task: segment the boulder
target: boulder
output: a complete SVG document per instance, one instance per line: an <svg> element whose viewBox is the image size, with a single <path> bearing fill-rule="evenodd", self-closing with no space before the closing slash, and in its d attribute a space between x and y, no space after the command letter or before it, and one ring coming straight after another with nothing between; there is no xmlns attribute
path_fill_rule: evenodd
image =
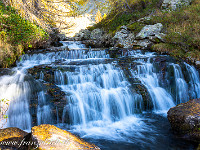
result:
<svg viewBox="0 0 200 150"><path fill-rule="evenodd" d="M83 29L78 32L80 33L76 33L75 36L75 40L80 41L85 40L89 40L90 38L91 31L90 31L86 29Z"/></svg>
<svg viewBox="0 0 200 150"><path fill-rule="evenodd" d="M136 36L136 39L144 39L149 37L150 36L154 36L159 35L162 29L163 29L163 25L160 23L156 23L158 24L151 25L147 25L144 27L143 28Z"/></svg>
<svg viewBox="0 0 200 150"><path fill-rule="evenodd" d="M132 43L135 38L135 37L134 33L131 33L126 26L123 26L119 29L121 29L120 31L116 32L115 36L113 37L113 41L114 40L116 41L115 46L116 47L131 48L132 48Z"/></svg>
<svg viewBox="0 0 200 150"><path fill-rule="evenodd" d="M0 129L0 148L4 149L8 149L17 148L19 147L19 145L26 135L28 135L28 133L18 128L10 127L11 128Z"/></svg>
<svg viewBox="0 0 200 150"><path fill-rule="evenodd" d="M186 139L200 142L200 99L194 99L184 103L180 104L175 107L171 108L168 112L168 119L174 132L179 135Z"/></svg>
<svg viewBox="0 0 200 150"><path fill-rule="evenodd" d="M98 40L102 38L103 34L103 30L102 30L98 28L96 29L95 29L91 32L90 39L94 40Z"/></svg>
<svg viewBox="0 0 200 150"><path fill-rule="evenodd" d="M147 39L143 39L145 40L134 40L134 41L133 45L136 46L138 46L142 49L149 49L152 45L153 44L151 40Z"/></svg>
<svg viewBox="0 0 200 150"><path fill-rule="evenodd" d="M123 39L124 39L128 37L129 33L128 28L125 26L123 26L119 29L121 29L118 33L117 31L114 37L116 39L120 39L118 40Z"/></svg>
<svg viewBox="0 0 200 150"><path fill-rule="evenodd" d="M33 127L31 131L32 137L32 143L37 143L37 148L45 150L51 149L52 150L56 150L60 149L65 150L86 149L95 150L101 149L100 148L93 144L87 142L80 138L69 132L48 124L46 124L42 125Z"/></svg>
<svg viewBox="0 0 200 150"><path fill-rule="evenodd" d="M179 8L183 6L187 6L191 4L192 0L164 0L162 4L162 8L167 9L173 10L177 10Z"/></svg>

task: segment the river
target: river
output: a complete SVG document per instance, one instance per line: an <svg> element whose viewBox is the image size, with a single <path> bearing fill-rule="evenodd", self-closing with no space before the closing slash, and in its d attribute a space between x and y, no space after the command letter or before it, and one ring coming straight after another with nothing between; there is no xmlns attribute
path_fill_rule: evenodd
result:
<svg viewBox="0 0 200 150"><path fill-rule="evenodd" d="M94 143L102 149L124 150L137 149L195 149L195 143L187 142L178 138L173 135L167 120L167 111L172 107L180 103L187 102L189 99L200 98L200 89L199 72L192 66L184 62L178 61L171 57L166 55L159 55L153 52L139 50L123 49L117 51L106 49L86 49L84 45L79 42L75 42L63 41L64 46L68 46L71 50L49 51L39 50L36 52L26 54L21 57L17 63L17 67L9 69L0 78L0 99L4 98L10 100L8 111L8 119L6 127L18 127L24 130L30 130L32 126L48 123L70 131L89 141Z"/></svg>

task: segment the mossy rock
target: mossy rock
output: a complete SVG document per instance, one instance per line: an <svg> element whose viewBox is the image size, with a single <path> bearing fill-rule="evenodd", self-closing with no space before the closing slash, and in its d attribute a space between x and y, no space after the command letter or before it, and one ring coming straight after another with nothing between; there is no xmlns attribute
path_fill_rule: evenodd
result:
<svg viewBox="0 0 200 150"><path fill-rule="evenodd" d="M193 99L195 100L191 100L185 103L180 104L175 107L171 108L168 112L168 116L167 116L172 128L175 133L189 140L197 141L200 142L200 99Z"/></svg>
<svg viewBox="0 0 200 150"><path fill-rule="evenodd" d="M100 148L93 144L87 142L73 134L69 132L48 124L46 124L42 125L33 127L31 131L32 135L32 139L33 141L38 143L38 149L47 150L47 149L56 150L60 149L65 150L85 149L92 150L96 150L100 149Z"/></svg>

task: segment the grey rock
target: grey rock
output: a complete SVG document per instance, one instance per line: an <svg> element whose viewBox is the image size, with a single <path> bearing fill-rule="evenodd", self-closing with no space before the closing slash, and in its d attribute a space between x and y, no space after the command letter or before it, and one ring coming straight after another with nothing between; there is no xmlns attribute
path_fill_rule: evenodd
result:
<svg viewBox="0 0 200 150"><path fill-rule="evenodd" d="M134 40L133 43L134 46L140 46L142 50L143 49L148 49L152 46L153 42L152 41L148 39L143 39L145 40Z"/></svg>
<svg viewBox="0 0 200 150"><path fill-rule="evenodd" d="M103 34L103 30L99 29L95 29L91 32L90 39L94 40L98 40L102 38Z"/></svg>
<svg viewBox="0 0 200 150"><path fill-rule="evenodd" d="M167 9L173 10L173 11L178 9L179 8L183 6L187 6L191 4L192 0L164 0L162 4L162 8Z"/></svg>
<svg viewBox="0 0 200 150"><path fill-rule="evenodd" d="M122 29L118 32L117 32L113 38L115 40L116 40L115 46L121 45L119 46L125 48L130 48L132 47L132 43L135 38L135 37L134 33L131 33L126 26L123 26L119 29Z"/></svg>
<svg viewBox="0 0 200 150"><path fill-rule="evenodd" d="M155 36L155 35L159 37L160 35L161 29L162 31L163 25L160 23L156 23L158 24L151 25L147 25L144 27L143 28L136 36L136 39L144 39L150 36Z"/></svg>
<svg viewBox="0 0 200 150"><path fill-rule="evenodd" d="M90 37L91 31L90 31L86 29L82 29L82 31L81 29L79 33L76 33L75 38L76 41L86 40L90 39Z"/></svg>
<svg viewBox="0 0 200 150"><path fill-rule="evenodd" d="M200 61L196 61L196 63L195 61L196 65L200 65Z"/></svg>

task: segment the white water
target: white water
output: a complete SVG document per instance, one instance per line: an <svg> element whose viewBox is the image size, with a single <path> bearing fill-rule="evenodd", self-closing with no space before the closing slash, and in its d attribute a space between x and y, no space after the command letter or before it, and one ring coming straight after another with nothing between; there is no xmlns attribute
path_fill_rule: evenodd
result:
<svg viewBox="0 0 200 150"><path fill-rule="evenodd" d="M124 74L123 70L117 66L117 61L107 64L106 62L98 64L99 62L109 59L109 54L106 54L106 51L84 51L79 48L83 48L81 44L78 44L79 50L52 52L47 52L36 54L24 55L18 63L18 67L14 68L17 72L13 75L3 76L0 79L0 98L6 98L10 100L10 105L8 113L9 119L7 126L16 126L22 129L30 129L32 125L31 113L28 106L31 104L31 96L35 88L27 77L27 69L42 64L47 64L56 67L56 65L76 68L74 71L65 71L57 69L54 73L54 82L67 94L67 104L63 108L62 116L58 116L58 108L56 108L56 115L54 117L48 100L45 96L45 91L41 89L36 92L38 105L36 111L37 117L37 124L48 123L57 123L57 125L64 125L64 128L70 127L71 131L78 133L83 137L88 137L113 140L117 140L129 142L138 141L146 138L145 131L153 135L156 130L145 122L152 122L153 120L144 118L137 113L143 111L143 99L140 93L136 93L135 90L128 81ZM146 53L142 53L141 51L130 51L122 55L132 57L137 61L136 71L132 69L132 76L137 79L145 86L151 97L153 105L153 111L157 113L162 113L167 111L171 107L175 106L175 103L179 103L178 99L173 99L173 95L163 87L160 84L158 72L155 71L151 58L155 57L155 54L150 52ZM187 94L193 93L193 97L199 97L199 75L195 68L187 64L185 64L190 76L190 92ZM174 78L176 81L180 78L184 80L183 74L181 74L180 70L174 73ZM178 88L176 94L180 100L181 94L183 89ZM46 73L41 71L39 74L40 81L45 79L44 74ZM175 67L174 66L175 71L179 68ZM179 82L175 83L178 87ZM57 118L57 120L53 120L53 118ZM82 63L86 61L88 63Z"/></svg>
<svg viewBox="0 0 200 150"><path fill-rule="evenodd" d="M72 124L75 125L79 124L85 126L88 122L93 121L112 122L126 117L134 114L134 110L136 105L135 102L139 101L143 102L141 96L135 93L132 93L128 87L129 83L125 79L123 75L122 71L115 68L110 64L102 64L98 65L81 66L79 69L79 73L75 72L76 73L66 72L62 76L66 76L68 83L67 85L60 85L64 92L72 94L68 98L71 102L65 107L69 109ZM63 84L63 81L59 82Z"/></svg>
<svg viewBox="0 0 200 150"><path fill-rule="evenodd" d="M9 108L7 112L8 118L9 116L8 121L6 126L12 127L16 127L24 129L30 129L32 125L31 122L31 116L29 110L29 102L31 93L30 88L30 82L26 81L25 78L26 75L20 70L17 70L15 74L11 76L4 76L0 78L0 99L5 99L9 100Z"/></svg>
<svg viewBox="0 0 200 150"><path fill-rule="evenodd" d="M44 91L42 91L38 93L38 100L37 115L37 123L38 125L43 124L52 124L53 122L52 118L51 111L50 107L46 100L45 93L44 95Z"/></svg>
<svg viewBox="0 0 200 150"><path fill-rule="evenodd" d="M191 98L200 98L200 79L199 74L196 69L192 66L188 65L190 64L184 63L188 72L190 78L189 82L190 81L189 83L191 87L190 91L191 93Z"/></svg>
<svg viewBox="0 0 200 150"><path fill-rule="evenodd" d="M152 63L150 63L150 58L151 60L152 54L151 57L148 58L147 61L143 60L140 60L136 61L141 63L142 64L137 66L137 70L131 70L133 76L139 79L141 82L147 89L151 97L153 103L154 111L157 112L166 113L171 107L175 106L175 104L171 95L163 88L159 85L158 77L156 73L155 71L154 73L154 67Z"/></svg>
<svg viewBox="0 0 200 150"><path fill-rule="evenodd" d="M189 100L188 90L188 86L184 78L181 68L178 64L170 64L173 66L174 70L174 78L176 86L176 104L178 104L186 102Z"/></svg>

